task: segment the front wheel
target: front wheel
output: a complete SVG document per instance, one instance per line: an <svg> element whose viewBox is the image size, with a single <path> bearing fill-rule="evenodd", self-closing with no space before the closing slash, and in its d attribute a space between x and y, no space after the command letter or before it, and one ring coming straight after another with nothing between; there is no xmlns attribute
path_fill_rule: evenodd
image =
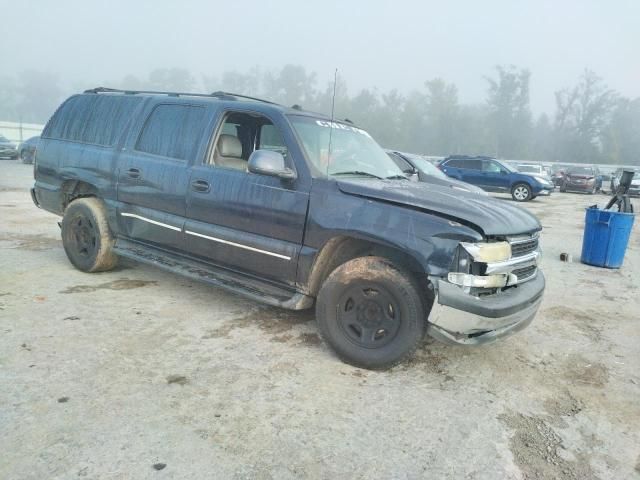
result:
<svg viewBox="0 0 640 480"><path fill-rule="evenodd" d="M426 329L426 321L420 289L412 276L384 258L376 257L360 257L347 262L332 272L322 286L316 302L316 317L321 335L343 361L358 367L373 369L389 368L399 363L414 352L424 337Z"/></svg>
<svg viewBox="0 0 640 480"><path fill-rule="evenodd" d="M531 199L532 195L531 189L529 185L525 183L520 183L513 186L511 193L512 197L515 201L522 202L527 201Z"/></svg>
<svg viewBox="0 0 640 480"><path fill-rule="evenodd" d="M65 210L62 222L62 238L64 249L71 263L78 269L85 272L93 272L106 271L115 267L117 263L117 257L113 250L115 241L109 229L104 205L99 199L91 197L73 200Z"/></svg>

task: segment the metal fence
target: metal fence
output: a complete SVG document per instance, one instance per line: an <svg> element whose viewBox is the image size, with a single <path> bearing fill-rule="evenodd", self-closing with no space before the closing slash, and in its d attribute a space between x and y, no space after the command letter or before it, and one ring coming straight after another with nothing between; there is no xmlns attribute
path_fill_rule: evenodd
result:
<svg viewBox="0 0 640 480"><path fill-rule="evenodd" d="M0 134L13 142L18 144L34 136L39 136L45 125L18 122L0 121Z"/></svg>

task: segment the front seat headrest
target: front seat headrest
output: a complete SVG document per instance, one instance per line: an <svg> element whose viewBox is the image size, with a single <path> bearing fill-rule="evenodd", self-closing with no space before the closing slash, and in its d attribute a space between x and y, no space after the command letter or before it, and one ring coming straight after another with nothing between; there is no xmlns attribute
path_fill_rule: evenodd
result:
<svg viewBox="0 0 640 480"><path fill-rule="evenodd" d="M232 135L225 134L221 134L217 143L217 146L219 155L225 157L242 158L242 147L241 143L238 138Z"/></svg>

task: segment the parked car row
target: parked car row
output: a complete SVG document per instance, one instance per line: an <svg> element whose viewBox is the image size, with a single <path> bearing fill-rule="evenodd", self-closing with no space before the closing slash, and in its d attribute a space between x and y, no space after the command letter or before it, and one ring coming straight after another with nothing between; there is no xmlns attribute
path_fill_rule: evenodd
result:
<svg viewBox="0 0 640 480"><path fill-rule="evenodd" d="M29 164L33 163L33 160L37 144L40 137L38 136L32 137L24 141L18 146L0 134L0 159L21 159L23 163Z"/></svg>
<svg viewBox="0 0 640 480"><path fill-rule="evenodd" d="M510 193L515 201L522 202L531 200L539 196L549 196L553 190L553 184L541 174L523 173L506 163L490 157L482 156L453 155L446 158L438 164L438 168L450 177L479 187L486 191Z"/></svg>

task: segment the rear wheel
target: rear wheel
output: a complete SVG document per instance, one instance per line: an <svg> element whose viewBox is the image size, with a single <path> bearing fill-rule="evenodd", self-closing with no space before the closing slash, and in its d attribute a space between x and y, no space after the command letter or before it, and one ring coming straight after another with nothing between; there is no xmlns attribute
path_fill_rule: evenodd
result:
<svg viewBox="0 0 640 480"><path fill-rule="evenodd" d="M411 276L384 258L376 257L362 257L347 262L334 270L324 283L318 296L316 306L316 317L321 335L343 361L356 366L371 369L380 369L392 367L414 352L425 335L426 322L420 289Z"/></svg>
<svg viewBox="0 0 640 480"><path fill-rule="evenodd" d="M115 267L117 263L117 257L113 250L115 241L108 227L106 212L104 205L101 201L93 197L75 199L66 207L62 223L62 240L65 251L72 264L78 269L85 272L96 272L109 270Z"/></svg>
<svg viewBox="0 0 640 480"><path fill-rule="evenodd" d="M529 185L525 183L520 183L513 186L511 191L512 197L515 201L522 202L530 200L532 197L532 193L531 189Z"/></svg>

